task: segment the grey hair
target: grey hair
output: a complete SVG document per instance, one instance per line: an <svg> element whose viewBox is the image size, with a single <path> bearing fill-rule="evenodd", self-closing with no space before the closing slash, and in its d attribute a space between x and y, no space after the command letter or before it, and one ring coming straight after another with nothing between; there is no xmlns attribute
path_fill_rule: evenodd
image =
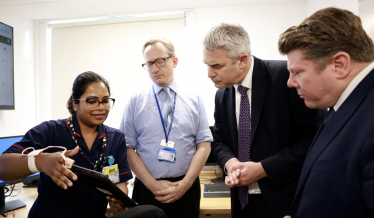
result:
<svg viewBox="0 0 374 218"><path fill-rule="evenodd" d="M221 23L220 25L214 27L208 32L203 41L204 48L211 51L217 48L224 48L226 51L226 56L231 59L232 59L234 63L236 62L238 57L244 53L251 57L250 40L249 35L243 27L238 24Z"/></svg>

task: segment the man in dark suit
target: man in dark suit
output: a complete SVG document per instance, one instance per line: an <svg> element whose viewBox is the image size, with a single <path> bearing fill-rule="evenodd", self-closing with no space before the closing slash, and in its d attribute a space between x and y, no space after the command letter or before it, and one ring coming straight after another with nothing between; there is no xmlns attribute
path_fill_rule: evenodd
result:
<svg viewBox="0 0 374 218"><path fill-rule="evenodd" d="M298 96L296 91L287 88L287 81L289 73L285 61L264 61L251 56L249 36L245 30L240 25L222 24L211 29L204 39L204 62L208 67L208 75L219 90L216 92L215 107L214 141L211 146L218 163L228 174L225 183L231 187L231 199L232 217L263 218L279 218L289 213L303 163L310 144L325 116L327 110L312 110L307 108Z"/></svg>
<svg viewBox="0 0 374 218"><path fill-rule="evenodd" d="M365 32L362 26L360 18L348 11L335 8L326 8L315 13L303 21L299 26L291 27L280 36L279 43L280 52L288 55L288 67L290 71L288 86L296 89L308 108L330 108L325 120L314 139L304 164L292 208L291 218L329 218L333 217L346 218L359 218L374 217L374 55L374 47L373 42Z"/></svg>

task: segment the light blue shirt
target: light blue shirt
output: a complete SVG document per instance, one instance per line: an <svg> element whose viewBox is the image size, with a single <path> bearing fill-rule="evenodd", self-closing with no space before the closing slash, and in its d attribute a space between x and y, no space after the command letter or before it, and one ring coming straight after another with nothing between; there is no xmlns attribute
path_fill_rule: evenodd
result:
<svg viewBox="0 0 374 218"><path fill-rule="evenodd" d="M190 93L180 91L174 80L169 86L173 101L176 94L174 117L169 137L169 141L175 142L174 148L176 151L176 161L173 163L158 160L158 150L165 147L160 145L161 141L165 136L160 116L154 95L152 86L148 89L132 97L126 107L124 113L119 129L125 133L127 147L134 148L153 177L157 179L161 178L178 177L186 174L196 150L196 145L202 142L209 142L213 141L202 99L198 96L189 94ZM154 83L154 87L160 106L161 110L166 97L166 93L160 90L163 88ZM170 129L168 125L167 132ZM169 124L171 120L169 117Z"/></svg>

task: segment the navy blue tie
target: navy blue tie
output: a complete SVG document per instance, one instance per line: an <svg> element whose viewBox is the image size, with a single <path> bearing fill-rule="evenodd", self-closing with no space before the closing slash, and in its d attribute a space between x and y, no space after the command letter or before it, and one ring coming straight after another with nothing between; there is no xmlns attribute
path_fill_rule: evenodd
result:
<svg viewBox="0 0 374 218"><path fill-rule="evenodd" d="M248 88L247 88L239 84L238 89L241 95L240 108L239 120L238 141L238 160L241 162L245 162L250 161L250 108L249 99L247 94ZM238 189L239 199L241 206L241 210L247 205L248 201L248 186L239 186Z"/></svg>
<svg viewBox="0 0 374 218"><path fill-rule="evenodd" d="M324 127L328 124L332 117L335 112L334 108L332 107L331 107L328 112L324 121Z"/></svg>
<svg viewBox="0 0 374 218"><path fill-rule="evenodd" d="M331 107L328 112L323 123L317 133L315 137L315 138L319 138L319 137L323 131L324 129L327 125L331 119L333 115L335 112L334 108L332 107ZM311 149L314 145L314 142L311 146Z"/></svg>

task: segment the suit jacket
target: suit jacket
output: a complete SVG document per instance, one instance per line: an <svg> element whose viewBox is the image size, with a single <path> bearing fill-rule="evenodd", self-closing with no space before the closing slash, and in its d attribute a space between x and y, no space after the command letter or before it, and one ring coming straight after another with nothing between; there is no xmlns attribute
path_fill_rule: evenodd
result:
<svg viewBox="0 0 374 218"><path fill-rule="evenodd" d="M345 218L349 218L374 217L374 70L372 70L359 84L350 95L333 115L328 124L323 128L321 128L314 140L303 167L297 191L292 209L292 218L307 218L311 217L326 218L334 217Z"/></svg>
<svg viewBox="0 0 374 218"><path fill-rule="evenodd" d="M282 218L291 212L291 206L297 186L298 180L306 154L315 135L326 114L326 110L314 110L308 109L298 95L296 89L288 89L287 84L289 74L286 61L264 61L254 57L254 65L252 81L251 118L251 143L250 160L256 162L261 162L268 176L258 181L263 196L270 213L275 218ZM212 146L212 150L218 163L222 169L229 159L238 157L238 134L235 110L235 87L231 87L217 90L215 102L215 125L213 129L214 139ZM235 217L240 210L237 188L233 188L231 192L232 217Z"/></svg>

